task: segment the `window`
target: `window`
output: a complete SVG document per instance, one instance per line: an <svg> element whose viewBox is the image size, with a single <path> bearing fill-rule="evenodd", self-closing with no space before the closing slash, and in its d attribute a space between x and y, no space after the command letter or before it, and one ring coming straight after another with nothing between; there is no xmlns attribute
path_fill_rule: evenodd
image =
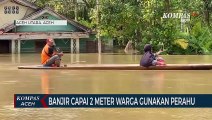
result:
<svg viewBox="0 0 212 120"><path fill-rule="evenodd" d="M19 14L19 6L4 6L4 14Z"/></svg>

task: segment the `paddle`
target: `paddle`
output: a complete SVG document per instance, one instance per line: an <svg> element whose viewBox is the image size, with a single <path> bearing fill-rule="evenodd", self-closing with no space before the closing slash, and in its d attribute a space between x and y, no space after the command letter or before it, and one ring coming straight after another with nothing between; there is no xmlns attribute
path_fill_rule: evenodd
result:
<svg viewBox="0 0 212 120"><path fill-rule="evenodd" d="M160 45L160 50L158 52L159 54L158 55L161 53L166 51L164 48L164 46L163 42L158 44Z"/></svg>

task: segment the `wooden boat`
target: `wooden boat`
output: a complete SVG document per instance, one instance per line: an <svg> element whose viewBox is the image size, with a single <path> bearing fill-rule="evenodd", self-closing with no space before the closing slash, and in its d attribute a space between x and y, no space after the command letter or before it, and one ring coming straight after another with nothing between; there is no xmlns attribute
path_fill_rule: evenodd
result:
<svg viewBox="0 0 212 120"><path fill-rule="evenodd" d="M146 68L147 67L142 67L137 64L73 64L69 65L61 67L44 67L40 65L26 66L18 66L18 69L47 69L62 70L60 69L69 70L208 70L212 69L212 64L168 64L165 66L153 66Z"/></svg>

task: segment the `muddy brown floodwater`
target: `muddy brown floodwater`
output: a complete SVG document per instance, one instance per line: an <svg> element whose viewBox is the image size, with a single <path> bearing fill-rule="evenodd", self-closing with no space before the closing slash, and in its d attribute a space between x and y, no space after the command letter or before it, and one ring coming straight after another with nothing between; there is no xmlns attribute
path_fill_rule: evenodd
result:
<svg viewBox="0 0 212 120"><path fill-rule="evenodd" d="M35 65L40 64L40 54L24 54L18 55L4 54L0 54L0 120L80 120L118 120L116 119L125 120L137 119L152 120L173 120L177 119L184 120L212 120L212 109L206 108L202 109L196 108L189 109L189 108L184 109L160 108L115 108L111 109L99 108L71 108L65 109L61 108L55 109L52 108L48 109L15 109L13 106L13 98L14 94L91 94L212 94L212 70L194 71L190 70L184 71L135 71L137 70L129 71L113 71L107 70L97 71L90 71L86 70L82 71L72 70L21 70L17 69L17 66L22 65ZM98 54L65 54L63 60L63 64L75 64L80 63L84 64L88 63L97 64L120 64L139 63L140 55L103 54L99 57ZM173 64L212 63L212 56L205 56L195 55L193 56L163 56L167 63Z"/></svg>

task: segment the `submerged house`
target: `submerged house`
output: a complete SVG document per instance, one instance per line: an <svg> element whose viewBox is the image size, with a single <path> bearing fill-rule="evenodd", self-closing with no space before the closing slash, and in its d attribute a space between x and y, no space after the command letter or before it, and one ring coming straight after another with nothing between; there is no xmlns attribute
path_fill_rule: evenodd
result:
<svg viewBox="0 0 212 120"><path fill-rule="evenodd" d="M61 48L64 52L77 53L82 53L97 52L97 42L95 39L95 35L91 29L81 24L76 21L68 19L67 18L48 7L40 8L33 3L26 0L0 0L0 53L19 53L40 52L45 44L46 38L50 37L54 39L57 46ZM14 24L14 20L66 20L68 25L56 25L58 26L46 25L45 26L37 25L38 26L30 25L18 26Z"/></svg>

